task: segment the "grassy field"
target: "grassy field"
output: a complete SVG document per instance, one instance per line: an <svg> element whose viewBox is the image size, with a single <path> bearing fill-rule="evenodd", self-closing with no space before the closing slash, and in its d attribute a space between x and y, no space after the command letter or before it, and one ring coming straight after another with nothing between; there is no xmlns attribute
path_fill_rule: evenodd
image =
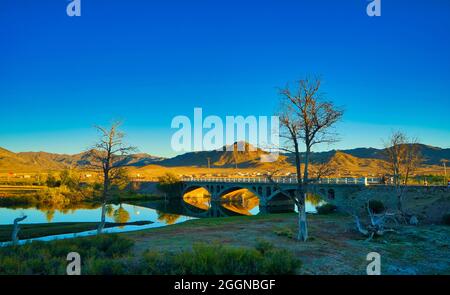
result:
<svg viewBox="0 0 450 295"><path fill-rule="evenodd" d="M309 215L310 239L305 243L300 243L291 238L295 236L296 226L296 214L274 214L272 215L246 216L192 220L184 223L162 228L152 229L120 234L135 241L134 252L138 254L148 249L177 251L190 249L195 242L216 243L229 246L254 247L258 240L265 240L277 246L294 252L303 263L301 274L365 274L367 265L366 254L374 251L380 253L382 261L382 274L450 274L450 227L433 225L428 226L405 226L398 229L396 233L368 242L354 230L353 221L347 216L339 214L325 215Z"/></svg>
<svg viewBox="0 0 450 295"><path fill-rule="evenodd" d="M353 222L348 216L336 213L328 215L310 215L308 219L310 237L307 242L298 242L294 239L296 230L296 214L279 214L190 220L184 223L165 227L118 234L118 236L132 242L129 257L134 261L146 257L150 260L148 267L154 264L150 261L161 259L161 263L172 256L163 253L178 253L187 259L192 251L197 251L194 245L201 243L212 246L207 252L215 251L214 244L229 248L254 250L264 243L273 245L285 253L291 253L302 263L302 267L297 269L297 274L346 274L365 275L368 262L365 258L369 252L380 252L382 274L450 274L450 227L441 225L401 226L393 233L369 242L355 231ZM22 225L22 235L34 236L40 233L54 234L95 229L96 223L57 223L51 224ZM79 242L95 240L96 237L70 239L61 245L72 245ZM0 226L0 237L9 237L11 227ZM115 271L107 266L121 263L113 259L106 264L108 271ZM50 248L57 242L48 242ZM200 252L195 255L205 256ZM149 257L148 250L153 253Z"/></svg>

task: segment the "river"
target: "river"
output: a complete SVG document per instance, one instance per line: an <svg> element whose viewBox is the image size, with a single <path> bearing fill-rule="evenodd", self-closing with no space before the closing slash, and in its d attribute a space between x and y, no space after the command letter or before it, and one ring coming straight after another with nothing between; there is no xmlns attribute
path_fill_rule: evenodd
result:
<svg viewBox="0 0 450 295"><path fill-rule="evenodd" d="M201 193L193 193L186 195L180 201L167 203L161 201L108 204L106 222L125 223L143 221L151 222L150 224L117 226L105 229L105 233L116 233L168 226L196 218L223 217L241 215L256 215L260 213L259 202L258 198L247 191L233 193L218 204L211 203L209 198ZM10 208L0 207L0 225L12 224L14 219L23 215L28 216L22 224L35 224L69 222L98 222L101 215L101 208L99 204L82 203L68 208L44 208L40 207L22 208ZM41 237L32 239L46 241L50 240L92 235L97 232L94 230L82 232ZM312 213L316 212L315 206L321 204L321 200L307 199L307 212Z"/></svg>

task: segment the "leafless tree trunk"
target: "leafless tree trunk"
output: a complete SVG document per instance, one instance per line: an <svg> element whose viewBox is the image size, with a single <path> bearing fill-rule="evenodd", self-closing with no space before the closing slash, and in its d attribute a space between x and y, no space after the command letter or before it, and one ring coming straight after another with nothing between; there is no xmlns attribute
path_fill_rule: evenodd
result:
<svg viewBox="0 0 450 295"><path fill-rule="evenodd" d="M399 131L392 133L387 143L385 143L385 153L386 159L389 165L388 166L393 178L393 184L395 188L397 203L397 210L402 215L406 215L404 208L404 196L407 190L409 180L414 171L419 167L422 162L422 158L417 141L416 139L409 139L405 133Z"/></svg>
<svg viewBox="0 0 450 295"><path fill-rule="evenodd" d="M14 219L13 225L13 229L11 238L12 242L13 245L17 245L19 240L18 235L18 234L20 230L19 222L20 222L26 219L27 217L28 216L24 216Z"/></svg>
<svg viewBox="0 0 450 295"><path fill-rule="evenodd" d="M119 168L124 167L119 162L121 156L128 155L137 149L137 148L125 145L123 138L126 135L118 130L121 124L120 122L114 122L109 129L98 126L96 128L100 135L98 143L92 148L96 162L93 164L94 168L99 168L102 172L103 179L102 202L102 207L101 220L97 230L98 234L101 234L105 226L106 212L106 207L109 197L109 193L111 182Z"/></svg>
<svg viewBox="0 0 450 295"><path fill-rule="evenodd" d="M297 176L297 188L295 192L294 200L298 209L298 240L306 241L308 237L308 232L305 203L309 187L309 168L311 150L314 145L322 143L331 143L336 141L336 135L330 132L332 126L342 118L343 111L336 108L331 102L322 101L322 94L319 92L321 84L320 78L311 80L307 78L298 82L298 87L293 94L288 86L280 91L282 97L281 101L280 120L282 132L280 136L286 139L286 146L280 149L294 153ZM304 144L305 149L304 158L303 178L302 175L301 166L300 141Z"/></svg>

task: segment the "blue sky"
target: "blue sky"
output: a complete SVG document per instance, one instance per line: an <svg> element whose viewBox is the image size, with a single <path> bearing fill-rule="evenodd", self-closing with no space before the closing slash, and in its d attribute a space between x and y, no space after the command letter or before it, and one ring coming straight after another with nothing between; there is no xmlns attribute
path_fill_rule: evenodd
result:
<svg viewBox="0 0 450 295"><path fill-rule="evenodd" d="M76 153L86 149L95 141L94 124L106 125L114 119L123 119L129 142L144 152L171 157L170 139L174 131L169 125L176 114L192 116L194 107L202 107L205 115L273 115L278 104L277 88L308 75L321 75L327 97L346 109L344 120L337 127L342 140L333 146L320 148L382 147L382 140L394 129L401 129L425 143L448 148L450 144L449 104L450 100L450 2L446 0L413 1L401 0L382 0L382 17L369 18L366 14L367 0L252 1L218 0L166 1L81 0L81 17L67 17L65 0L1 0L0 8L0 146L15 151L41 150L62 153Z"/></svg>

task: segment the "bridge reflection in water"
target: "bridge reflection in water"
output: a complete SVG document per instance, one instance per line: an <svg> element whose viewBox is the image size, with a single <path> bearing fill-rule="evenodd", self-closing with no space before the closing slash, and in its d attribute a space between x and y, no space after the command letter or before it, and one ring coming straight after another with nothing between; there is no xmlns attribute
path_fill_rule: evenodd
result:
<svg viewBox="0 0 450 295"><path fill-rule="evenodd" d="M200 187L184 194L183 197L184 208L190 215L195 214L200 217L215 217L222 216L245 215L249 216L261 213L272 213L295 212L296 208L292 200L281 194L272 199L270 203L263 207L260 207L260 200L257 195L246 189L238 189L225 194L221 197L219 202L214 202L206 189ZM306 205L307 212L312 213L316 213L316 207L325 203L320 196L312 194L307 196Z"/></svg>
<svg viewBox="0 0 450 295"><path fill-rule="evenodd" d="M219 204L215 204L215 202L211 202L211 197L209 193L206 189L200 187L183 195L183 200L187 205L206 211L214 209L215 205L220 205L220 215L255 215L259 213L259 201L258 197L246 189L241 189L233 191L222 196Z"/></svg>
<svg viewBox="0 0 450 295"><path fill-rule="evenodd" d="M140 204L141 206L148 207L157 210L159 221L163 221L168 224L172 224L181 216L200 218L238 216L248 216L266 213L273 213L292 212L296 211L293 201L282 195L278 196L271 201L268 206L260 207L260 199L253 193L246 189L241 189L235 190L223 195L219 201L213 201L209 193L206 189L200 187L185 193L180 199L173 199L169 202L152 202ZM325 202L317 195L310 195L307 197L306 208L307 212L312 213L316 212L315 208Z"/></svg>

